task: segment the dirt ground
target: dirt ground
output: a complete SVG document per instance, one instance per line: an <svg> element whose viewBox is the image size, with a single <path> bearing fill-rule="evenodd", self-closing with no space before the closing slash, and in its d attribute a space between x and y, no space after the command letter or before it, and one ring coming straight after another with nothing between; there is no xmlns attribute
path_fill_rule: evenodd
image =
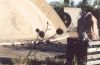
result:
<svg viewBox="0 0 100 65"><path fill-rule="evenodd" d="M19 45L12 46L8 45L9 46L0 46L0 56L8 56L9 58L9 56L13 57L14 56L27 55L27 54L29 51L29 50L24 48L23 46ZM40 56L44 55L42 56L52 56L56 54L59 54L60 50L58 49L60 49L62 48L57 48L53 46L55 45L48 45L47 47L47 51L50 50L52 51L48 52L44 52L44 53L39 51L38 55L39 54L43 54ZM70 37L77 37L77 33L75 32L68 32ZM64 47L65 47L67 43L67 39L62 40L60 42L62 43L63 47ZM57 52L56 53L57 50L59 51ZM47 53L46 55L44 54ZM63 53L64 53L65 52L63 52ZM49 54L51 55L48 55ZM63 48L62 49L63 50Z"/></svg>
<svg viewBox="0 0 100 65"><path fill-rule="evenodd" d="M40 45L37 53L36 54L36 58L40 60L43 60L47 58L48 57L53 58L59 55L67 54L66 53L66 49L67 39L62 40L60 41L61 43L56 42L56 45L54 42L54 44ZM0 58L13 58L26 57L30 51L29 47L26 46L28 45L22 46L24 45L3 45L5 46L0 45ZM77 33L75 32L68 32L70 37L77 37ZM34 51L30 54L34 54L35 49ZM31 58L33 58L32 56ZM60 44L62 45L59 45Z"/></svg>

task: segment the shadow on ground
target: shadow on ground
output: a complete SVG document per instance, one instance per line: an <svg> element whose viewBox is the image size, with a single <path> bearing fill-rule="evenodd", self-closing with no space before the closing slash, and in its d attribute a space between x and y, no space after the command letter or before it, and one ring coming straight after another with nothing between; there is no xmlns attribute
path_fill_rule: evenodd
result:
<svg viewBox="0 0 100 65"><path fill-rule="evenodd" d="M50 53L48 52L61 53L65 53L66 51L66 44L58 43L52 43L48 44L38 44L36 49L36 47L33 47L35 46L31 44L23 45L17 45L7 46L3 46L6 48L10 48L12 50L19 51L28 50L32 50L30 49L36 50L37 48L37 50L42 52L46 52Z"/></svg>

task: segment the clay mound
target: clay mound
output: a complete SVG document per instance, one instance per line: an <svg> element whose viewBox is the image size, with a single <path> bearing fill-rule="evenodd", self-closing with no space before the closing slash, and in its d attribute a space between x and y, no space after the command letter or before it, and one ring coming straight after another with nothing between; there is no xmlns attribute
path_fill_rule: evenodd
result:
<svg viewBox="0 0 100 65"><path fill-rule="evenodd" d="M8 0L10 1L4 0L0 0L0 31L1 29L0 36L0 41L14 41L29 40L33 40L37 38L37 36L36 29L38 28L43 31L45 31L47 28L47 22L48 24L48 30L47 30L45 38L47 38L55 34L56 33L56 29L59 28L63 29L64 33L67 30L61 19L59 17L47 2L44 0L33 0L33 2L29 0ZM38 1L38 3L36 2Z"/></svg>

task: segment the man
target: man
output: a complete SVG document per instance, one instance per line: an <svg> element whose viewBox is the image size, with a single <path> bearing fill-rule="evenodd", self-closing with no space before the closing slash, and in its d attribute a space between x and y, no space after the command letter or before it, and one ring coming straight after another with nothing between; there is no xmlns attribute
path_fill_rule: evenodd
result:
<svg viewBox="0 0 100 65"><path fill-rule="evenodd" d="M76 58L78 62L78 65L86 65L87 61L87 53L88 41L91 40L97 40L99 37L97 23L97 19L93 16L91 12L93 10L85 9L87 10L82 10L81 17L78 21L78 23L77 30L79 43L77 44L76 49L79 51L77 52L76 53Z"/></svg>
<svg viewBox="0 0 100 65"><path fill-rule="evenodd" d="M86 17L86 12L81 11L83 12L80 13L81 17L78 21L77 30L79 40L84 41L86 39L88 39L88 37L86 33L86 28L87 25L86 22L87 24L86 19L85 15Z"/></svg>
<svg viewBox="0 0 100 65"><path fill-rule="evenodd" d="M97 20L92 14L90 11L83 11L81 15L81 17L78 21L77 31L79 39L82 40L88 39L89 40L98 40L99 36L98 28L97 24Z"/></svg>

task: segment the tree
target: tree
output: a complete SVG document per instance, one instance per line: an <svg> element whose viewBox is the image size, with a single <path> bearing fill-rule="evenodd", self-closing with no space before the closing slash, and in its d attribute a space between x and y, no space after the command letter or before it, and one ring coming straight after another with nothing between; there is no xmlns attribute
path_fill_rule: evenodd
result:
<svg viewBox="0 0 100 65"><path fill-rule="evenodd" d="M96 5L100 5L100 0L95 0L94 3Z"/></svg>
<svg viewBox="0 0 100 65"><path fill-rule="evenodd" d="M100 0L95 0L93 4L93 7L97 7L95 8L100 9Z"/></svg>
<svg viewBox="0 0 100 65"><path fill-rule="evenodd" d="M58 8L61 8L65 6L61 3L59 2L54 1L56 2L50 2L50 5L54 8L60 7Z"/></svg>
<svg viewBox="0 0 100 65"><path fill-rule="evenodd" d="M54 8L57 13L61 13L62 10L64 13L64 4L59 2L54 1L56 2L51 2L50 5Z"/></svg>
<svg viewBox="0 0 100 65"><path fill-rule="evenodd" d="M81 1L79 2L78 3L77 7L81 7L82 6L82 2Z"/></svg>
<svg viewBox="0 0 100 65"><path fill-rule="evenodd" d="M64 0L64 6L67 7L69 6L70 1L68 0Z"/></svg>
<svg viewBox="0 0 100 65"><path fill-rule="evenodd" d="M81 8L89 5L88 0L83 0L79 2L77 6L77 7L81 7Z"/></svg>
<svg viewBox="0 0 100 65"><path fill-rule="evenodd" d="M73 1L71 1L70 5L71 3L71 7L74 7L75 6L75 2Z"/></svg>

